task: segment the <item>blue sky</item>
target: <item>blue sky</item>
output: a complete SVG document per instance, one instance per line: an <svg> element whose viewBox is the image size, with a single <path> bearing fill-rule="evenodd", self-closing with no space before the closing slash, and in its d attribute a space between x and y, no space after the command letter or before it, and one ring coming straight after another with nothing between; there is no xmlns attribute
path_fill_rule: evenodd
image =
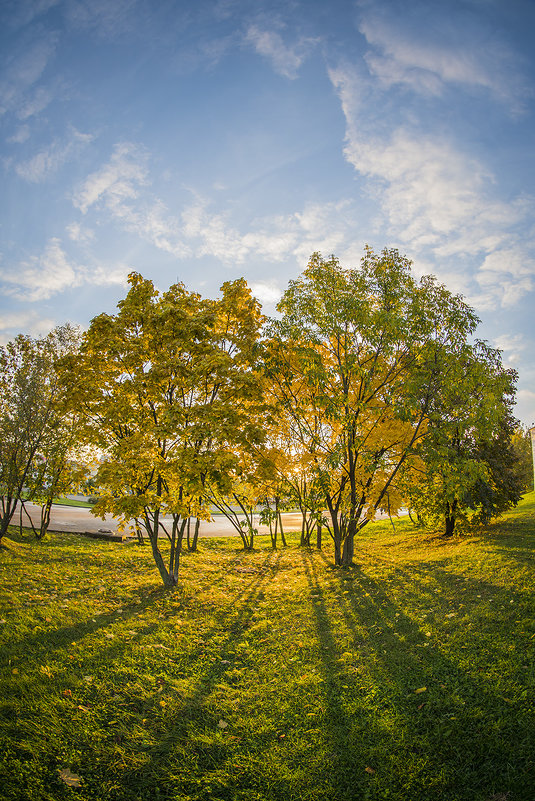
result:
<svg viewBox="0 0 535 801"><path fill-rule="evenodd" d="M431 272L474 306L482 320L477 334L502 349L504 362L519 371L517 414L524 424L535 424L535 241L534 54L535 4L530 0L404 1L400 2L191 0L5 0L0 5L0 124L2 188L0 195L0 339L5 342L21 331L37 335L66 320L83 325L101 311L113 312L132 269L153 280L163 290L176 280L213 297L224 280L245 276L269 315L289 280L301 272L312 252L335 253L344 266L357 265L366 242L376 249L395 246L412 260L416 274Z"/></svg>

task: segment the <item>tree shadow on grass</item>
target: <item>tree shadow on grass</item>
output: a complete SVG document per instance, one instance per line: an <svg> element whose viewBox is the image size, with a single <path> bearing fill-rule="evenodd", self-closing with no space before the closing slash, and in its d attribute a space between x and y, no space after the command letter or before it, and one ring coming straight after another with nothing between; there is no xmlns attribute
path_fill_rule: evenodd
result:
<svg viewBox="0 0 535 801"><path fill-rule="evenodd" d="M191 798L232 798L232 790L227 786L218 787L214 774L228 759L233 741L225 738L215 713L208 708L206 703L216 687L225 681L231 686L236 674L251 667L240 651L240 644L247 638L248 627L264 588L272 574L277 571L280 555L270 552L259 568L247 570L253 577L233 600L234 614L224 638L217 643L219 655L206 660L193 686L182 698L170 716L162 718L156 730L157 742L144 752L143 764L136 769L123 772L118 787L110 792L109 799L148 798L174 799ZM240 571L241 557L236 557L234 568ZM155 796L155 786L159 790Z"/></svg>
<svg viewBox="0 0 535 801"><path fill-rule="evenodd" d="M441 642L425 636L425 628L406 614L388 587L369 576L359 566L347 571L336 571L324 560L331 575L323 585L328 587L328 601L317 575L315 561L310 554L303 554L311 594L317 596L313 605L327 686L334 690L326 695L328 706L326 725L340 753L336 775L336 798L391 797L402 799L444 797L466 801L483 800L498 792L519 791L518 800L527 798L532 784L527 771L534 724L527 708L511 710L507 701L493 694L492 689L470 675ZM353 664L343 660L343 627L350 636L351 645L344 645L357 656ZM365 780L363 763L377 772ZM416 585L420 580L417 573L409 577ZM432 572L437 564L428 566Z"/></svg>

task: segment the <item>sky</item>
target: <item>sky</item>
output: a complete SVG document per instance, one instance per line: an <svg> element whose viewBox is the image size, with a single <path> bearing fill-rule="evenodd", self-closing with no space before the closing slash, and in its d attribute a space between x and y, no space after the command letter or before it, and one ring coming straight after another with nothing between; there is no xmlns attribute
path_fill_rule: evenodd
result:
<svg viewBox="0 0 535 801"><path fill-rule="evenodd" d="M395 247L412 261L416 276L431 272L474 307L481 321L476 335L502 350L504 364L519 371L516 415L524 425L535 424L535 47L535 4L530 0L351 0L1 0L0 11L0 342L7 342L20 332L38 336L67 321L84 326L100 312L114 313L116 304L125 295L127 274L135 270L164 290L177 281L207 297L216 297L222 282L244 276L269 315L289 282L303 271L312 252L336 255L344 267L357 267L367 243L377 251Z"/></svg>

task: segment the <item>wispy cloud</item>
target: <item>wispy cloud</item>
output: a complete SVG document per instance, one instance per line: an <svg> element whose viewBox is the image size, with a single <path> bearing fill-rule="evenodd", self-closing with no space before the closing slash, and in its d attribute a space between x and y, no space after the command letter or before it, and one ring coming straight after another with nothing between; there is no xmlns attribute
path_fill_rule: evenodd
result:
<svg viewBox="0 0 535 801"><path fill-rule="evenodd" d="M123 229L133 233L153 246L178 258L201 258L209 255L226 265L242 264L253 256L277 263L294 256L302 267L311 253L317 250L328 253L347 249L354 237L355 215L353 204L347 200L326 204L309 203L303 208L289 215L270 215L253 220L245 232L234 224L229 210L215 211L210 199L199 196L172 214L161 199L151 193L148 153L131 143L123 143L116 146L110 160L85 180L73 197L73 205L85 214L92 212L98 222L103 212L108 219L110 215ZM72 224L68 229L70 237L78 241L83 229Z"/></svg>
<svg viewBox="0 0 535 801"><path fill-rule="evenodd" d="M12 29L17 29L28 25L40 16L45 14L51 8L58 5L61 0L17 0L11 4L9 19L9 27Z"/></svg>
<svg viewBox="0 0 535 801"><path fill-rule="evenodd" d="M39 87L24 101L23 101L16 115L22 120L25 120L40 113L42 111L48 106L53 99L54 95L50 88Z"/></svg>
<svg viewBox="0 0 535 801"><path fill-rule="evenodd" d="M0 82L0 114L10 110L18 111L24 101L24 93L40 79L48 63L55 53L58 41L58 35L54 32L50 32L36 41L22 42L22 46L17 55L4 65L3 73L4 77Z"/></svg>
<svg viewBox="0 0 535 801"><path fill-rule="evenodd" d="M120 212L126 201L138 198L139 189L147 184L147 156L141 149L130 143L119 143L115 147L109 162L100 169L90 174L78 191L74 195L73 204L85 214L93 206L98 203L102 203L111 210Z"/></svg>
<svg viewBox="0 0 535 801"><path fill-rule="evenodd" d="M12 136L7 139L8 143L21 144L28 140L30 136L30 129L28 125L21 125L17 130Z"/></svg>
<svg viewBox="0 0 535 801"><path fill-rule="evenodd" d="M97 212L103 209L122 225L124 229L135 233L158 248L178 257L185 257L191 252L181 239L179 221L172 217L161 200L152 196L149 190L148 153L132 143L119 143L115 147L111 158L103 167L91 174L73 196L73 205L85 214L92 208Z"/></svg>
<svg viewBox="0 0 535 801"><path fill-rule="evenodd" d="M50 318L43 317L33 310L18 311L20 312L4 313L0 316L0 344L5 344L16 336L19 332L23 331L34 337L46 335L56 324L56 321Z"/></svg>
<svg viewBox="0 0 535 801"><path fill-rule="evenodd" d="M92 241L95 235L93 230L82 225L76 221L69 224L66 229L68 235L71 240L80 244L86 244Z"/></svg>
<svg viewBox="0 0 535 801"><path fill-rule="evenodd" d="M16 265L13 269L0 269L0 279L4 286L5 293L19 300L33 302L47 300L53 296L85 284L102 285L124 285L130 268L122 264L107 268L100 265L92 268L78 264L67 255L60 239L52 237L41 254Z"/></svg>
<svg viewBox="0 0 535 801"><path fill-rule="evenodd" d="M291 46L285 43L280 34L273 30L262 29L257 25L250 25L245 36L245 42L253 46L256 52L270 60L275 71L282 76L292 79L296 78L301 65L312 48L316 44L316 40L303 37L299 39Z"/></svg>
<svg viewBox="0 0 535 801"><path fill-rule="evenodd" d="M521 361L522 357L522 352L526 350L527 344L522 334L502 334L493 339L493 346L499 349L503 353L504 363L509 367L513 367Z"/></svg>
<svg viewBox="0 0 535 801"><path fill-rule="evenodd" d="M69 261L62 247L60 239L52 238L41 255L20 264L13 270L2 270L0 276L5 285L5 292L21 300L37 301L47 299L59 292L78 286L82 283L83 269Z"/></svg>
<svg viewBox="0 0 535 801"><path fill-rule="evenodd" d="M84 134L72 128L69 138L65 140L56 140L27 160L16 164L15 171L23 179L31 183L39 183L47 179L61 168L67 162L80 152L82 148L93 140L93 136L89 134Z"/></svg>
<svg viewBox="0 0 535 801"><path fill-rule="evenodd" d="M416 18L404 9L402 15L389 5L388 10L373 8L365 11L359 29L370 47L365 57L371 74L386 87L403 85L419 93L439 96L447 85L484 89L503 101L508 101L516 111L526 94L526 85L521 75L514 52L482 19L478 18L476 29L470 16L456 15L454 26L446 9L434 6L432 15L428 19L425 11Z"/></svg>
<svg viewBox="0 0 535 801"><path fill-rule="evenodd" d="M84 0L70 0L66 7L66 13L69 20L75 27L91 29L104 38L115 38L125 33L129 34L137 30L143 30L144 26L140 22L140 16L143 12L147 12L148 5L138 0L93 0L89 3Z"/></svg>
<svg viewBox="0 0 535 801"><path fill-rule="evenodd" d="M361 175L365 177L382 214L384 226L390 239L394 239L413 256L430 257L438 263L460 258L475 260L475 283L470 284L468 276L464 288L479 308L511 307L534 286L535 261L520 243L517 229L533 216L535 198L519 197L506 203L497 197L493 173L476 159L458 149L452 141L400 125L385 132L369 112L369 97L363 102L368 90L361 76L350 68L331 70L331 79L338 92L346 118L346 158Z"/></svg>

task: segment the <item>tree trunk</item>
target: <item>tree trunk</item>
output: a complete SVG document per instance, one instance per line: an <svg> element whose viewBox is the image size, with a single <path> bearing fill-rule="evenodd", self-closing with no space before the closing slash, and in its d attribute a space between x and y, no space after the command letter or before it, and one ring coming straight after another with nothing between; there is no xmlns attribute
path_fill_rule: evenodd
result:
<svg viewBox="0 0 535 801"><path fill-rule="evenodd" d="M41 517L40 528L38 536L38 540L42 540L47 532L49 527L50 521L52 502L52 498L49 498L46 503L42 505L41 510Z"/></svg>
<svg viewBox="0 0 535 801"><path fill-rule="evenodd" d="M334 558L336 566L341 566L342 562L342 558L341 541L339 537L335 531L334 538Z"/></svg>
<svg viewBox="0 0 535 801"><path fill-rule="evenodd" d="M317 522L316 535L316 545L317 549L321 550L322 548L322 526L321 522Z"/></svg>
<svg viewBox="0 0 535 801"><path fill-rule="evenodd" d="M454 500L452 504L446 503L445 522L445 529L443 537L448 538L453 536L455 527L456 519L457 500Z"/></svg>
<svg viewBox="0 0 535 801"><path fill-rule="evenodd" d="M199 533L200 523L200 519L198 516L196 519L195 527L192 544L191 549L192 553L197 551L197 546Z"/></svg>
<svg viewBox="0 0 535 801"><path fill-rule="evenodd" d="M342 557L341 564L344 566L348 566L352 565L353 561L354 549L354 533L348 533L344 541Z"/></svg>
<svg viewBox="0 0 535 801"><path fill-rule="evenodd" d="M278 513L279 527L281 538L282 543L284 547L287 547L287 543L284 532L281 514L280 510Z"/></svg>
<svg viewBox="0 0 535 801"><path fill-rule="evenodd" d="M146 528L151 544L153 557L157 568L160 574L163 583L166 588L171 589L175 587L176 583L173 578L169 573L165 565L164 560L158 546L159 512L155 511L154 520L152 526L148 514L145 515Z"/></svg>
<svg viewBox="0 0 535 801"><path fill-rule="evenodd" d="M10 497L7 497L7 504L3 498L2 505L2 516L0 520L0 542L6 534L12 518L15 511L16 505L16 500Z"/></svg>

